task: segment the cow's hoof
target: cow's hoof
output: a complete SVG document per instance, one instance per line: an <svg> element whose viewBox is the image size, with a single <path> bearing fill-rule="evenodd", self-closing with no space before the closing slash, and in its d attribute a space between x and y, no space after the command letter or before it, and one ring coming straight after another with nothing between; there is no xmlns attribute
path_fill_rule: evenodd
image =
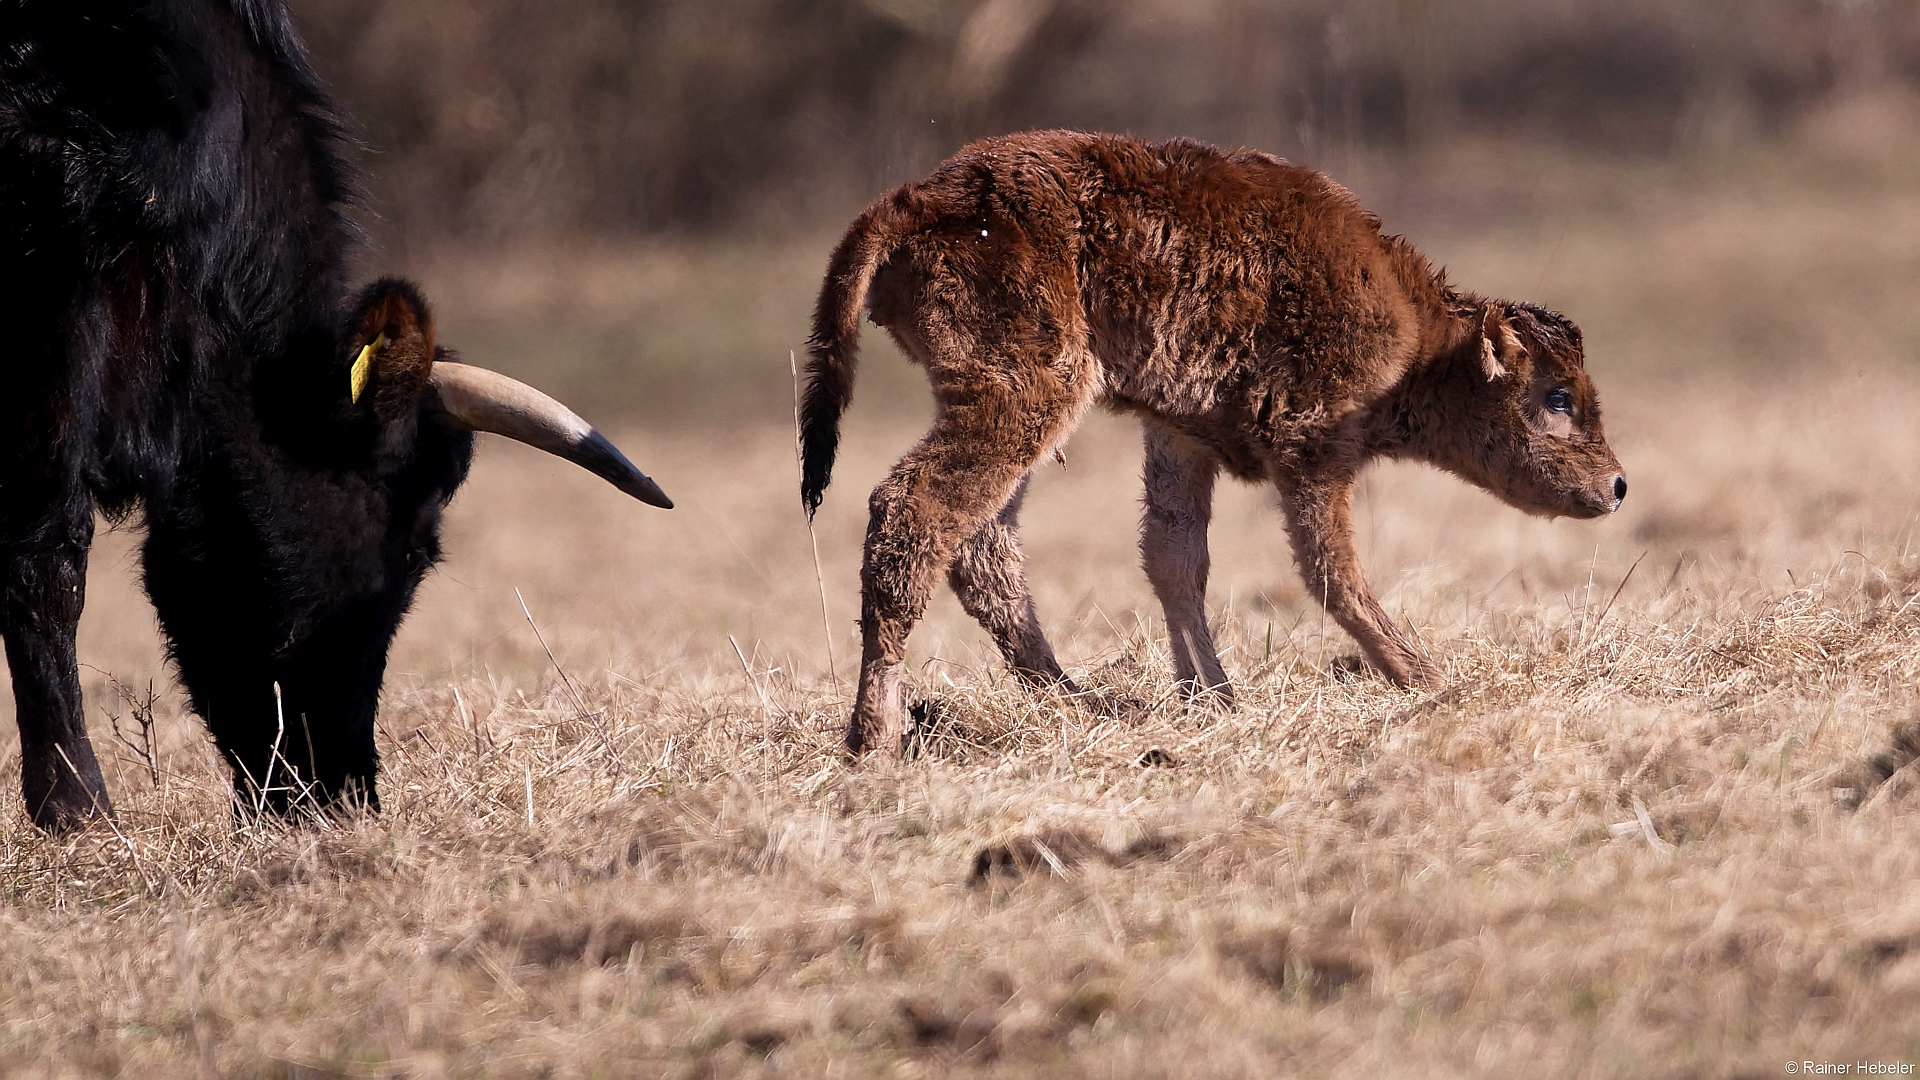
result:
<svg viewBox="0 0 1920 1080"><path fill-rule="evenodd" d="M48 793L38 798L28 797L29 818L37 828L50 835L61 835L80 829L111 816L111 806L104 791L93 791L70 778L66 783L58 783Z"/></svg>

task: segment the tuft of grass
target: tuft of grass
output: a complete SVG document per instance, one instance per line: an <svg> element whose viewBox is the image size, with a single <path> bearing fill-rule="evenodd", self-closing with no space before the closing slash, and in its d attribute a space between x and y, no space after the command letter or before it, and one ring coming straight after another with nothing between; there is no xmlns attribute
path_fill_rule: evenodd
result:
<svg viewBox="0 0 1920 1080"><path fill-rule="evenodd" d="M0 821L1 1064L15 1075L525 1076L925 1070L1006 1075L1255 1076L1339 1066L1448 1075L1739 1073L1830 1053L1899 1057L1920 1037L1920 848L1912 718L1920 709L1920 557L1908 547L1919 440L1878 406L1889 385L1920 392L1891 371L1857 399L1829 396L1814 461L1794 395L1613 392L1635 495L1619 518L1592 525L1530 521L1443 477L1403 468L1373 475L1360 514L1373 578L1451 670L1446 693L1409 694L1339 663L1352 647L1293 589L1266 497L1229 489L1216 519L1214 604L1238 707L1191 709L1176 691L1155 607L1130 553L1137 452L1125 423L1096 422L1079 439L1072 472L1044 471L1030 504L1027 542L1042 615L1086 699L1023 690L948 598L913 639L914 757L851 769L838 756L847 703L827 676L810 542L791 492L785 427L732 433L738 461L663 442L650 449L684 506L669 516L621 506L541 457L491 443L453 514L452 560L401 637L381 721L384 817L290 824L233 818L217 758L172 694L150 702L152 740L98 736L122 810L118 828L45 838L13 807ZM106 540L82 652L127 687L161 672L149 621ZM849 652L861 500L839 496L819 519L830 603ZM851 433L846 488L876 477L912 433L884 426ZM1739 492L1707 512L1682 509L1703 489Z"/></svg>

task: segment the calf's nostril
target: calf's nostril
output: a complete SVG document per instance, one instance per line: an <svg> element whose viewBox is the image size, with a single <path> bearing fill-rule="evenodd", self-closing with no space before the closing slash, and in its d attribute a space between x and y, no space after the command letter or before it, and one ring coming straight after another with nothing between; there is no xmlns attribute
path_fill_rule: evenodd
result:
<svg viewBox="0 0 1920 1080"><path fill-rule="evenodd" d="M1613 491L1616 503L1622 502L1627 491L1627 482L1624 477L1616 475L1613 484Z"/></svg>

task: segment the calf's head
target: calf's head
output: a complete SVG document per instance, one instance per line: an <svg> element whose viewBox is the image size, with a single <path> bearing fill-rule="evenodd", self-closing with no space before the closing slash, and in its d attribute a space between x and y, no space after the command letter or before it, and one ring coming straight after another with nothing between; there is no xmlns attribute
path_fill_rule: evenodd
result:
<svg viewBox="0 0 1920 1080"><path fill-rule="evenodd" d="M257 363L251 393L222 398L209 411L199 467L166 506L149 507L145 576L184 686L232 766L241 803L283 809L303 796L376 805L374 718L390 643L420 581L439 557L440 514L466 476L476 430L502 434L578 463L642 502L670 508L668 497L600 434L552 398L504 376L458 363L436 341L431 313L415 288L401 280L383 280L363 290L338 331Z"/></svg>
<svg viewBox="0 0 1920 1080"><path fill-rule="evenodd" d="M1444 396L1450 399L1439 462L1522 510L1541 515L1591 518L1617 511L1626 494L1627 480L1604 435L1597 393L1585 369L1581 333L1572 322L1556 312L1525 304L1505 304L1495 301L1476 309L1470 334L1446 366Z"/></svg>

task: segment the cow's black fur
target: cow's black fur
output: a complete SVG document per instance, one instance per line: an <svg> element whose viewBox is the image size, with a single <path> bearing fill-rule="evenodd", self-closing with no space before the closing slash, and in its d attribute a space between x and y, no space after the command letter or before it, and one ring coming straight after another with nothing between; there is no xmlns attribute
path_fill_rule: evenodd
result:
<svg viewBox="0 0 1920 1080"><path fill-rule="evenodd" d="M374 714L390 641L420 579L438 556L439 513L468 470L473 436L444 430L420 407L386 419L347 399L356 307L347 286L353 188L342 125L319 86L281 0L0 0L0 468L0 621L15 688L28 812L42 827L59 828L107 810L107 794L85 733L73 646L95 513L145 516L144 576L184 687L231 765L243 803L273 767L269 805L285 809L288 767L325 802L375 803ZM418 304L409 286L387 280L362 293L361 308L395 292Z"/></svg>

